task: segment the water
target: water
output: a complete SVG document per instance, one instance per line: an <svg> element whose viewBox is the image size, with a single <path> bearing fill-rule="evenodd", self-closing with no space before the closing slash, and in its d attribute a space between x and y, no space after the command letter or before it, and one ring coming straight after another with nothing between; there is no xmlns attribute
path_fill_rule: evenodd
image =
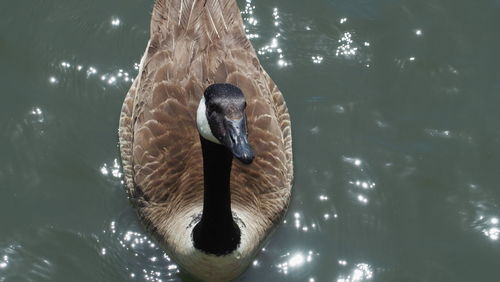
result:
<svg viewBox="0 0 500 282"><path fill-rule="evenodd" d="M366 0L268 1L239 1L248 30L262 63L283 91L293 118L296 181L292 203L284 223L276 230L254 263L238 281L500 281L500 191L497 184L500 171L500 70L500 36L500 2L496 0L467 1L443 0L370 1ZM0 281L178 281L186 278L141 227L124 193L118 164L117 129L120 107L148 38L148 27L152 1L137 0L47 1L1 1L0 6L0 79L1 83L0 126Z"/></svg>

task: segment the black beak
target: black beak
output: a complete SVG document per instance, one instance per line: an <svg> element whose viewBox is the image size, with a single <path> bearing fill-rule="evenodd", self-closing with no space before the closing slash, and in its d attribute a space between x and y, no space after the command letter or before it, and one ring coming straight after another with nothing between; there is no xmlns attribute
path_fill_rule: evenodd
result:
<svg viewBox="0 0 500 282"><path fill-rule="evenodd" d="M245 164L250 164L253 160L255 156L253 150L250 145L247 138L246 117L236 120L229 119L225 117L224 122L227 134L223 144L230 149L234 157L238 159Z"/></svg>

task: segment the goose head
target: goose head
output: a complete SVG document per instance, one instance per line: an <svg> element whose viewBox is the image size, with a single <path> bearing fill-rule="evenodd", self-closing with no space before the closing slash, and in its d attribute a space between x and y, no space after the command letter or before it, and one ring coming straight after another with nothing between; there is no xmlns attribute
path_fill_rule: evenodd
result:
<svg viewBox="0 0 500 282"><path fill-rule="evenodd" d="M246 104L245 98L242 91L237 87L231 84L221 84L213 84L206 88L204 95L200 102L197 112L197 125L200 135L205 139L217 144L225 146L233 155L237 159L245 164L250 164L255 157L254 152L248 141L247 124L247 120L245 112Z"/></svg>

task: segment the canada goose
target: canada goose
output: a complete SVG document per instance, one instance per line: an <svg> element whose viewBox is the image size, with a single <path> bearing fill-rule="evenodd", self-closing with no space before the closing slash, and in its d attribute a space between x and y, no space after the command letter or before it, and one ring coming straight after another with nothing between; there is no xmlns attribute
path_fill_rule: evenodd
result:
<svg viewBox="0 0 500 282"><path fill-rule="evenodd" d="M124 101L120 118L119 132L121 157L128 194L135 206L142 221L164 246L181 268L200 279L208 281L225 281L233 279L243 272L252 260L266 236L282 217L289 202L293 176L291 131L288 111L281 92L261 66L255 52L245 34L239 9L235 0L156 0L153 9L149 42L140 64L139 72Z"/></svg>

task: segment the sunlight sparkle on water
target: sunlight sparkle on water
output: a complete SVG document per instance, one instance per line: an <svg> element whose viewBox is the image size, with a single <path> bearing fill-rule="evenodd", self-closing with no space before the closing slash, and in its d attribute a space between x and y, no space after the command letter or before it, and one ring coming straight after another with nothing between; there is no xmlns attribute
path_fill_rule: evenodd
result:
<svg viewBox="0 0 500 282"><path fill-rule="evenodd" d="M87 72L87 76L89 76L97 73L97 69L93 68L95 67L90 66L87 71L86 74Z"/></svg>
<svg viewBox="0 0 500 282"><path fill-rule="evenodd" d="M252 0L246 0L246 3L244 8L241 12L242 17L245 24L244 25L245 30L246 34L249 39L258 38L259 34L255 33L255 26L257 26L258 22L258 21L254 16L254 12L255 6L252 5Z"/></svg>
<svg viewBox="0 0 500 282"><path fill-rule="evenodd" d="M337 282L352 282L365 281L369 280L373 278L373 272L372 267L368 264L364 263L360 263L355 266L355 267L350 274L346 276L342 275L337 279Z"/></svg>
<svg viewBox="0 0 500 282"><path fill-rule="evenodd" d="M367 204L368 203L368 199L364 196L360 194L360 195L357 196L358 201L364 204Z"/></svg>
<svg viewBox="0 0 500 282"><path fill-rule="evenodd" d="M270 43L258 49L257 53L260 55L268 55L274 54L278 57L276 62L279 67L285 67L290 65L290 62L285 59L285 56L282 49L279 47L280 45L278 38L282 37L281 36L281 32L277 31L270 41ZM280 19L278 8L274 8L273 11L274 24L275 26L279 26L281 22L279 21ZM248 29L247 32L248 34Z"/></svg>
<svg viewBox="0 0 500 282"><path fill-rule="evenodd" d="M4 260L0 261L0 269L6 268L8 266L9 260L8 256L6 254L4 257L3 255L3 259Z"/></svg>
<svg viewBox="0 0 500 282"><path fill-rule="evenodd" d="M127 72L122 69L118 70L120 71L116 71L109 73L103 73L98 77L107 85L119 85L119 83L130 83L132 80L128 72ZM67 61L61 61L60 66L66 70L74 70L80 72L84 69L84 65L77 62L71 63ZM85 72L88 79L92 76L98 74L96 67L92 66L88 66ZM48 77L51 84L59 84L59 79L55 76ZM58 71L62 71L59 68ZM62 75L67 75L63 73Z"/></svg>
<svg viewBox="0 0 500 282"><path fill-rule="evenodd" d="M115 27L119 26L121 23L120 19L116 17L113 17L111 20L111 25Z"/></svg>
<svg viewBox="0 0 500 282"><path fill-rule="evenodd" d="M149 237L139 232L131 231L116 231L116 222L112 221L110 225L111 232L120 234L117 240L124 249L125 250L130 252L137 259L148 260L147 267L142 269L142 273L133 272L127 268L130 278L139 278L141 277L147 281L152 281L156 282L165 281L169 281L169 277L179 272L177 265L171 262L169 257L149 239ZM107 252L105 248L102 248L101 253L106 254ZM153 250L157 254L150 255ZM158 269L162 269L162 271L158 271Z"/></svg>
<svg viewBox="0 0 500 282"><path fill-rule="evenodd" d="M40 123L44 122L44 118L42 110L38 107L34 107L30 112L30 113L35 119L35 121Z"/></svg>
<svg viewBox="0 0 500 282"><path fill-rule="evenodd" d="M423 130L426 131L424 132L432 137L448 138L453 137L452 132L449 130L443 130L431 128L427 128Z"/></svg>
<svg viewBox="0 0 500 282"><path fill-rule="evenodd" d="M362 164L362 160L358 158L346 157L345 155L343 158L344 161L352 164L356 166L361 166Z"/></svg>
<svg viewBox="0 0 500 282"><path fill-rule="evenodd" d="M500 229L495 227L494 227L487 229L483 230L483 234L490 238L491 240L495 241L499 239L500 235Z"/></svg>
<svg viewBox="0 0 500 282"><path fill-rule="evenodd" d="M100 170L103 175L108 175L109 173L107 168L107 164L104 164L101 168Z"/></svg>
<svg viewBox="0 0 500 282"><path fill-rule="evenodd" d="M319 198L320 201L327 201L328 200L328 196L324 195L320 195Z"/></svg>
<svg viewBox="0 0 500 282"><path fill-rule="evenodd" d="M349 181L350 184L357 186L364 189L373 189L376 185L376 183L369 181L362 181L359 180L355 181Z"/></svg>
<svg viewBox="0 0 500 282"><path fill-rule="evenodd" d="M320 128L318 126L314 126L314 127L310 129L311 134L316 135L320 133Z"/></svg>
<svg viewBox="0 0 500 282"><path fill-rule="evenodd" d="M288 262L288 265L291 267L298 267L302 265L305 261L304 257L301 253L297 253L299 254L295 254Z"/></svg>
<svg viewBox="0 0 500 282"><path fill-rule="evenodd" d="M340 56L349 57L356 55L358 48L353 46L354 45L354 41L352 39L352 34L349 32L344 32L341 37L338 41L341 44L337 47L336 52L336 56Z"/></svg>
<svg viewBox="0 0 500 282"><path fill-rule="evenodd" d="M121 179L122 174L120 171L120 166L117 159L114 159L112 166L105 163L101 166L100 170L101 174L102 174L106 176L110 174L111 172L111 174L114 178Z"/></svg>
<svg viewBox="0 0 500 282"><path fill-rule="evenodd" d="M305 255L301 252L297 252L292 254L288 252L281 257L283 257L287 259L283 262L277 265L279 272L281 272L284 274L288 274L289 269L296 269L301 267L308 263L311 263L314 255L319 255L319 253L315 253L311 250L309 250L307 254L308 255Z"/></svg>
<svg viewBox="0 0 500 282"><path fill-rule="evenodd" d="M323 59L323 57L318 55L317 56L313 56L311 57L313 62L313 63L318 64L322 63Z"/></svg>

